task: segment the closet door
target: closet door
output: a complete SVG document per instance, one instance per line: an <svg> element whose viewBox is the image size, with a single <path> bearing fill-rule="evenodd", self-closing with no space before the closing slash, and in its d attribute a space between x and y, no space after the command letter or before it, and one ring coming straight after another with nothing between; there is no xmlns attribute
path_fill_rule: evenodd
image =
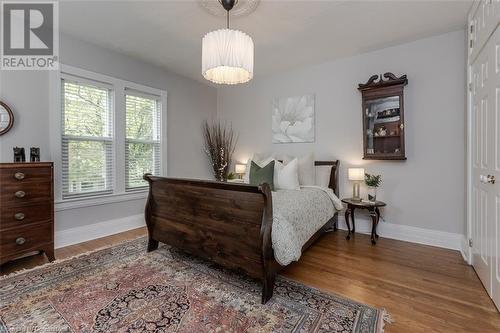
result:
<svg viewBox="0 0 500 333"><path fill-rule="evenodd" d="M490 90L492 107L492 117L490 123L491 132L488 136L491 144L492 156L492 162L491 167L488 171L490 178L486 185L489 198L492 205L490 212L490 218L492 230L491 234L492 266L492 291L491 296L498 309L500 309L500 28L497 28L490 41L491 45L489 51L492 57L493 61Z"/></svg>
<svg viewBox="0 0 500 333"><path fill-rule="evenodd" d="M477 57L471 67L472 88L471 95L471 129L472 141L471 150L472 164L471 168L472 194L472 263L485 288L498 308L500 309L500 174L500 29L497 28Z"/></svg>
<svg viewBox="0 0 500 333"><path fill-rule="evenodd" d="M491 163L491 155L488 149L492 146L488 143L490 131L488 127L490 115L490 105L491 101L489 83L491 65L490 60L490 54L483 50L472 64L472 97L471 95L472 145L471 149L472 157L471 176L472 184L472 263L484 286L490 295L492 287L491 282L492 263L491 256L491 241L488 239L492 232L490 224L488 220L490 216L491 205L488 199L488 186L484 181L484 177L487 173Z"/></svg>

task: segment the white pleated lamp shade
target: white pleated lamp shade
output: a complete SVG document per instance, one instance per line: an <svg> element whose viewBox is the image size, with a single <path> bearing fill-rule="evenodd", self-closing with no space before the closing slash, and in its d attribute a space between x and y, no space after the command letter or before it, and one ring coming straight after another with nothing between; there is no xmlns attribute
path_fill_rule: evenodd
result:
<svg viewBox="0 0 500 333"><path fill-rule="evenodd" d="M219 84L236 84L248 82L253 78L254 48L253 41L251 37L240 31L228 29L222 29L210 32L203 37L202 42L202 73L206 80Z"/></svg>

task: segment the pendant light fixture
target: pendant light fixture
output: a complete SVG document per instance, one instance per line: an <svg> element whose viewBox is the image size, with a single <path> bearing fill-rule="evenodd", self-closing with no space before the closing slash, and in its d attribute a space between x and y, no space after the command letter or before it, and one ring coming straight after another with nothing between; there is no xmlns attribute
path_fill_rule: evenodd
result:
<svg viewBox="0 0 500 333"><path fill-rule="evenodd" d="M218 0L227 13L227 25L226 29L221 29L207 33L202 40L202 73L206 80L219 84L226 84L230 85L244 83L250 81L253 77L254 47L252 38L243 32L229 28L229 13L238 0Z"/></svg>

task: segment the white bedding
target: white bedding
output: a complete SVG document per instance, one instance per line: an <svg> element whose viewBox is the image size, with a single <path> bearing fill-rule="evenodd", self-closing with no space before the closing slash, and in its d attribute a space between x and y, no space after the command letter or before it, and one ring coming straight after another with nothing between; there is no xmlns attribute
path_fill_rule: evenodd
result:
<svg viewBox="0 0 500 333"><path fill-rule="evenodd" d="M272 192L273 208L273 216L272 243L276 260L280 265L287 265L300 258L302 246L329 220L334 216L335 212L342 209L342 204L338 197L333 193L332 189L318 186L301 186L301 190L280 190Z"/></svg>

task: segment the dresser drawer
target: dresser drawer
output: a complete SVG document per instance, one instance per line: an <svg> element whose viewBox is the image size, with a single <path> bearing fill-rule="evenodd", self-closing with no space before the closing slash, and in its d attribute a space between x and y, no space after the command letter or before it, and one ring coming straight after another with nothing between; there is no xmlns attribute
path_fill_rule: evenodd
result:
<svg viewBox="0 0 500 333"><path fill-rule="evenodd" d="M18 228L0 231L0 253L2 257L4 256L31 251L38 250L45 244L49 243L53 243L52 228L53 227L51 223L47 223L45 224L40 224L32 226L25 226Z"/></svg>
<svg viewBox="0 0 500 333"><path fill-rule="evenodd" d="M0 187L0 200L2 211L5 207L27 205L44 202L48 202L52 201L52 185L50 181L44 180L45 181L40 180L39 182L18 182L2 183Z"/></svg>
<svg viewBox="0 0 500 333"><path fill-rule="evenodd" d="M47 181L47 179L52 179L52 167L13 167L11 168L0 168L0 184L5 184L13 182L22 183L30 183L34 182Z"/></svg>
<svg viewBox="0 0 500 333"><path fill-rule="evenodd" d="M49 202L40 204L27 206L18 206L6 207L2 206L0 213L0 230L16 227L22 227L31 224L42 222L52 223L52 204Z"/></svg>

